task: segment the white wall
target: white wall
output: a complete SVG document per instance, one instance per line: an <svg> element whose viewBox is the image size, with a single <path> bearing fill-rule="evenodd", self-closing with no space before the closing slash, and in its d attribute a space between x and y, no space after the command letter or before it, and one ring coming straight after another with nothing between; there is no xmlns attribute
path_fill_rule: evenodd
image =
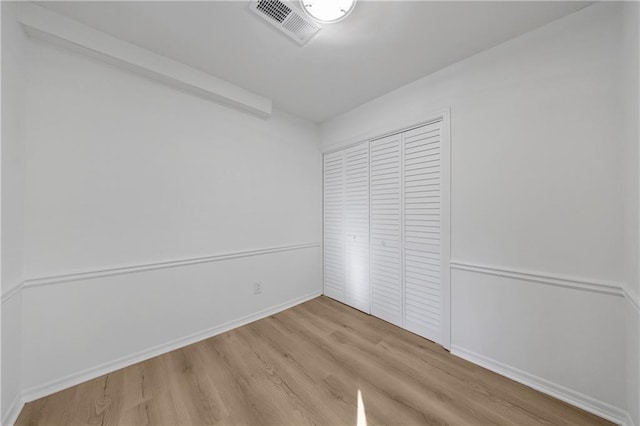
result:
<svg viewBox="0 0 640 426"><path fill-rule="evenodd" d="M24 72L25 68L24 48L26 38L21 28L15 21L15 3L2 2L2 93L1 194L1 276L2 310L1 353L2 367L0 420L4 423L12 420L20 406L21 322L22 318L22 298L20 293L14 289L23 282L23 221L24 159L23 105L25 86Z"/></svg>
<svg viewBox="0 0 640 426"><path fill-rule="evenodd" d="M320 230L320 160L314 125L278 112L266 120L220 106L67 52L36 42L29 45L26 219L25 230L26 269L28 278L125 265L319 240Z"/></svg>
<svg viewBox="0 0 640 426"><path fill-rule="evenodd" d="M619 286L623 273L622 145L620 141L621 104L618 79L621 4L597 4L393 91L321 125L321 142L324 149L359 140L426 118L434 111L449 107L451 111L452 175L452 259L462 264L483 266L485 273L456 270L452 271L452 343L453 351L616 420L623 418L626 405L624 386L625 345L623 303ZM496 267L512 272L516 278L494 277ZM606 289L602 294L591 289Z"/></svg>
<svg viewBox="0 0 640 426"><path fill-rule="evenodd" d="M620 85L624 108L623 113L623 133L625 170L624 189L625 212L624 253L624 283L628 292L637 299L640 294L640 198L640 177L639 173L640 155L639 107L638 105L640 93L639 82L639 68L638 61L640 45L639 38L640 16L640 5L636 2L625 2L623 11L622 36L622 48L620 52L622 61Z"/></svg>
<svg viewBox="0 0 640 426"><path fill-rule="evenodd" d="M222 106L63 49L35 41L28 42L27 149L25 208L25 256L27 281L24 292L24 345L23 382L27 400L121 365L220 330L239 321L321 293L320 247L321 231L321 154L317 146L317 126L275 110L268 120ZM113 268L202 257L249 250L313 243L312 247L254 256L124 274L114 273ZM56 275L107 270L101 278L50 280ZM263 295L253 296L253 281L263 281Z"/></svg>
<svg viewBox="0 0 640 426"><path fill-rule="evenodd" d="M16 21L17 2L2 2L2 128L2 293L7 292L22 282L23 276L23 213L25 152L24 145L24 95L26 83L24 75L26 67L25 62L25 54L26 36L22 28Z"/></svg>
<svg viewBox="0 0 640 426"><path fill-rule="evenodd" d="M612 67L617 61L619 5L611 4L591 7L401 88L321 125L323 147L363 137L373 122L376 127L398 127L395 123L416 120L444 107L451 107L452 134L453 258L617 281L621 280L622 252L620 144L617 139L620 108Z"/></svg>
<svg viewBox="0 0 640 426"><path fill-rule="evenodd" d="M640 96L639 72L640 5L636 2L626 2L623 9L621 57L622 61L621 90L624 108L623 142L624 142L625 175L624 198L625 202L624 263L624 283L627 295L626 311L627 367L627 405L633 424L640 425L640 311L638 306L640 291L640 229L639 225L640 217L639 203L640 179L639 173L640 161L640 141L639 122L640 110L638 104Z"/></svg>

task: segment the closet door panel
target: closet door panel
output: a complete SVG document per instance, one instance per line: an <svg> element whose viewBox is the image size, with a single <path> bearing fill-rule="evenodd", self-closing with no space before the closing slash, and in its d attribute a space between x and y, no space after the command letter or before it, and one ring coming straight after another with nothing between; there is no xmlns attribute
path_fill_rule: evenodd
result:
<svg viewBox="0 0 640 426"><path fill-rule="evenodd" d="M345 241L345 173L345 156L343 151L324 154L323 184L324 188L324 215L323 219L324 229L323 249L324 267L324 294L339 301L345 301L345 279L346 265L345 258L346 254Z"/></svg>
<svg viewBox="0 0 640 426"><path fill-rule="evenodd" d="M443 168L442 162L441 123L439 122L408 131L403 134L404 187L403 191L404 217L404 278L405 300L404 320L405 328L439 343L442 339L442 258L441 247L442 225L442 201L441 172Z"/></svg>
<svg viewBox="0 0 640 426"><path fill-rule="evenodd" d="M370 205L371 221L371 314L402 327L403 301L401 247L402 240L401 224L401 135L397 134L372 141L370 145L371 185L371 201Z"/></svg>
<svg viewBox="0 0 640 426"><path fill-rule="evenodd" d="M345 301L348 305L368 313L370 313L369 260L369 143L365 142L346 149L345 154L345 168L346 172L345 191L346 237L346 258L347 262L345 296Z"/></svg>

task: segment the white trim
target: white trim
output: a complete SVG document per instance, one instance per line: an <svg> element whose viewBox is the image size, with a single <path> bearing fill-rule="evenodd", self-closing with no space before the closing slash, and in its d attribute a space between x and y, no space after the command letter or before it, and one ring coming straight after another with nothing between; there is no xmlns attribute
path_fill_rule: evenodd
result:
<svg viewBox="0 0 640 426"><path fill-rule="evenodd" d="M323 153L321 156L322 180L321 208L322 224L322 236L320 244L321 258L321 269L322 291L323 295L326 295L325 288L325 247L324 243L325 225L325 214L324 210L325 200L325 157Z"/></svg>
<svg viewBox="0 0 640 426"><path fill-rule="evenodd" d="M10 405L5 415L2 419L1 424L5 426L13 426L15 423L25 404L24 400L19 392Z"/></svg>
<svg viewBox="0 0 640 426"><path fill-rule="evenodd" d="M451 182L452 166L451 123L451 112L449 107L440 112L442 121L442 146L443 160L447 161L446 170L442 177L443 181L442 218L442 226L444 230L442 240L442 260L441 258L443 287L442 290L442 345L446 350L451 350L451 324L452 320L451 311L451 276L450 269L447 265L451 260L451 210L452 188Z"/></svg>
<svg viewBox="0 0 640 426"><path fill-rule="evenodd" d="M399 218L400 236L399 243L400 249L399 253L401 302L401 317L400 322L403 329L408 330L406 315L407 308L406 303L406 289L407 285L406 280L406 239L405 218L406 214L405 197L405 184L406 178L405 171L406 167L405 162L405 134L403 131L399 136L399 156L398 160L399 164L399 197L400 201L399 208ZM441 193L444 188L441 185ZM422 332L423 336L427 333ZM440 344L441 342L436 342Z"/></svg>
<svg viewBox="0 0 640 426"><path fill-rule="evenodd" d="M406 131L442 120L450 120L450 108L444 108L428 113L421 113L414 119L408 119L403 123L396 123L389 125L374 127L370 130L358 136L351 137L339 142L326 146L321 146L322 153L326 154L348 148L364 141L370 141Z"/></svg>
<svg viewBox="0 0 640 426"><path fill-rule="evenodd" d="M343 284L341 298L341 302L346 304L347 300L347 291L346 291L349 280L348 272L349 270L349 243L347 240L348 214L346 206L347 206L347 160L346 149L341 152L342 158L342 174L343 178L342 183L342 204L343 208L342 215L342 240L343 244L342 248L343 264ZM324 239L324 232L323 237Z"/></svg>
<svg viewBox="0 0 640 426"><path fill-rule="evenodd" d="M520 383L577 407L608 420L623 425L628 414L626 411L605 402L601 401L579 392L570 389L519 369L474 352L452 344L451 353L459 357Z"/></svg>
<svg viewBox="0 0 640 426"><path fill-rule="evenodd" d="M24 286L24 285L23 281L14 286L10 289L2 294L0 300L0 304L3 304L7 302L16 295L21 292Z"/></svg>
<svg viewBox="0 0 640 426"><path fill-rule="evenodd" d="M27 2L22 2L19 6L18 20L25 28L28 34L34 37L66 46L83 53L129 69L173 86L222 103L238 107L263 117L269 116L272 111L272 100L249 91L219 78L116 38L66 17Z"/></svg>
<svg viewBox="0 0 640 426"><path fill-rule="evenodd" d="M635 426L632 418L630 412L627 412L625 417L622 421L622 426Z"/></svg>
<svg viewBox="0 0 640 426"><path fill-rule="evenodd" d="M639 314L640 312L640 301L638 297L631 294L631 292L625 287L623 285L621 289L625 298L632 306Z"/></svg>
<svg viewBox="0 0 640 426"><path fill-rule="evenodd" d="M145 264L117 267L62 275L32 278L26 279L24 283L24 288L26 289L81 280L86 280L124 274L143 272L153 270L187 266L197 264L215 262L253 256L297 250L320 247L320 242L272 247L268 248L227 253L202 257L167 261Z"/></svg>
<svg viewBox="0 0 640 426"><path fill-rule="evenodd" d="M594 292L618 296L623 296L623 290L620 284L577 277L573 277L562 275L550 274L541 272L521 270L513 268L499 267L482 264L459 261L450 261L451 269L473 272L502 277L515 279L549 285Z"/></svg>
<svg viewBox="0 0 640 426"><path fill-rule="evenodd" d="M62 390L151 358L209 338L267 317L315 298L321 295L323 291L315 291L306 295L298 297L255 313L188 335L163 344L158 345L88 369L24 390L21 399L27 403Z"/></svg>

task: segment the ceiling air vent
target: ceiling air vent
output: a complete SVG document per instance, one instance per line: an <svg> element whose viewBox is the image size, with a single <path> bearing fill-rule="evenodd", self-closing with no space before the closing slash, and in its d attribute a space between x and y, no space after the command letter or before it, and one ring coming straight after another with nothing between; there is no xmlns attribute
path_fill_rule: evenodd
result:
<svg viewBox="0 0 640 426"><path fill-rule="evenodd" d="M308 18L294 6L288 2L277 0L252 0L250 4L250 9L263 19L271 24L282 32L302 45L308 43L311 39L321 28L318 24Z"/></svg>

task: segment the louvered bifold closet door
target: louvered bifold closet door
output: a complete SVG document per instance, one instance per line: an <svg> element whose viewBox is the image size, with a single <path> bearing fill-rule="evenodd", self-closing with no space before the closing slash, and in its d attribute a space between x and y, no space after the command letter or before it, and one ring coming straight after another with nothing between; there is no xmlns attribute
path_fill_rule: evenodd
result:
<svg viewBox="0 0 640 426"><path fill-rule="evenodd" d="M442 315L442 258L441 247L442 225L442 152L441 121L403 133L404 174L403 178L404 222L405 315L405 328L431 340L440 342L442 335L441 319Z"/></svg>
<svg viewBox="0 0 640 426"><path fill-rule="evenodd" d="M345 154L346 185L345 194L346 218L346 243L347 275L345 294L347 304L365 312L370 313L369 262L369 143L365 142L346 149Z"/></svg>
<svg viewBox="0 0 640 426"><path fill-rule="evenodd" d="M345 289L345 269L346 265L345 258L345 165L345 151L324 154L324 217L323 221L324 225L324 250L323 254L324 260L324 294L339 301L344 301Z"/></svg>
<svg viewBox="0 0 640 426"><path fill-rule="evenodd" d="M371 314L402 327L403 298L402 283L401 242L401 135L397 134L371 141L370 147L371 187L371 201L370 205L371 219Z"/></svg>

